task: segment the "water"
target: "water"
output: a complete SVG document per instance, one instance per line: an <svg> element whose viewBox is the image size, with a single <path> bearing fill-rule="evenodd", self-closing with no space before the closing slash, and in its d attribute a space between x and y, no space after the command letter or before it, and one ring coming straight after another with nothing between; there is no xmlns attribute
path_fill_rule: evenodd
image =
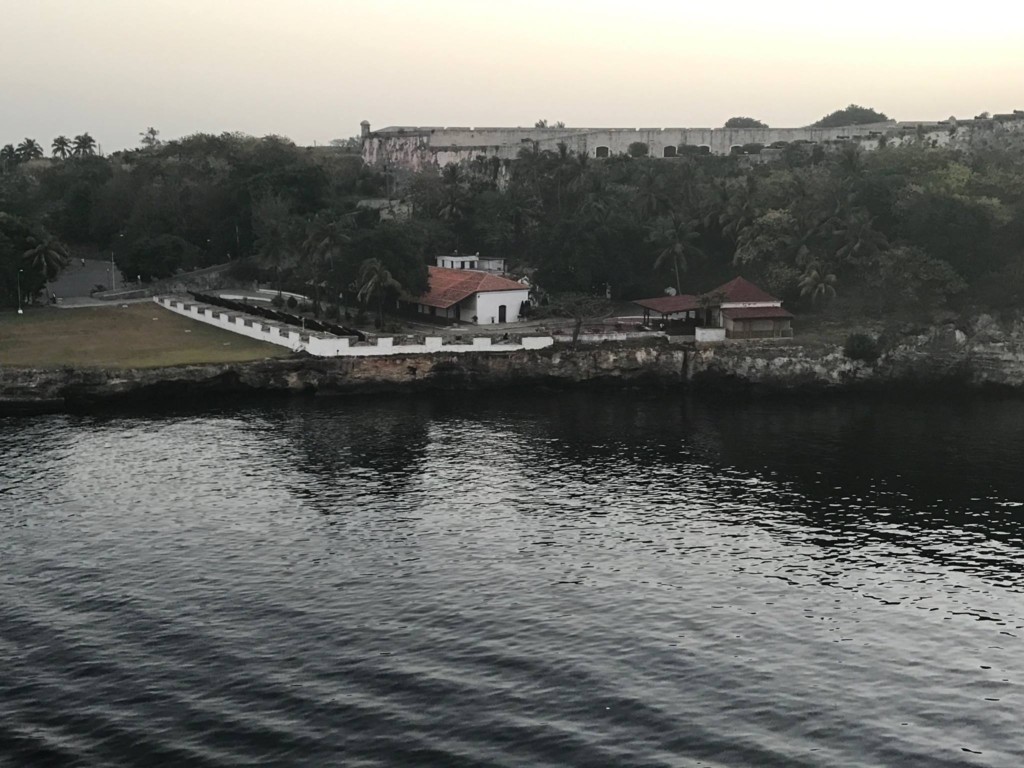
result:
<svg viewBox="0 0 1024 768"><path fill-rule="evenodd" d="M241 405L232 410L0 419L0 763L14 765L216 765L1019 766L1024 764L1024 471L1024 402L698 402L663 396L568 394L515 397L502 394Z"/></svg>

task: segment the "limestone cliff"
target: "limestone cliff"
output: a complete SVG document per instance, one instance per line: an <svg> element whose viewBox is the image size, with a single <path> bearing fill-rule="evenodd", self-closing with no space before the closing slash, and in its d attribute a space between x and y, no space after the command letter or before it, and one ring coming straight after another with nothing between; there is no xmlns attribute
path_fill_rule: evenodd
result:
<svg viewBox="0 0 1024 768"><path fill-rule="evenodd" d="M575 351L544 350L508 353L450 354L443 353L373 357L329 358L300 357L245 363L177 366L168 368L114 370L92 369L0 369L0 409L26 410L75 408L113 400L154 400L172 396L180 398L201 397L205 394L245 392L331 394L406 391L425 389L456 389L592 382L683 382L687 351L667 346L629 348L608 346Z"/></svg>
<svg viewBox="0 0 1024 768"><path fill-rule="evenodd" d="M753 388L765 391L812 391L938 387L982 388L999 387L1024 394L1024 322L1003 328L983 316L965 331L950 327L906 337L871 364L846 359L840 346L782 341L740 341L708 346L657 344L630 345L609 343L572 350L561 348L508 353L432 354L350 358L301 357L236 364L182 366L158 369L0 369L0 410L64 410L123 399L149 403L171 398L200 399L214 394L261 393L339 395L352 393L505 387L593 385L661 387L699 391Z"/></svg>
<svg viewBox="0 0 1024 768"><path fill-rule="evenodd" d="M707 347L694 351L685 377L692 386L717 382L772 389L813 389L911 387L963 387L970 388L997 387L1024 391L1024 322L1019 320L1004 328L984 314L964 330L947 326L905 336L885 350L876 362L869 363L848 359L839 345L745 341Z"/></svg>

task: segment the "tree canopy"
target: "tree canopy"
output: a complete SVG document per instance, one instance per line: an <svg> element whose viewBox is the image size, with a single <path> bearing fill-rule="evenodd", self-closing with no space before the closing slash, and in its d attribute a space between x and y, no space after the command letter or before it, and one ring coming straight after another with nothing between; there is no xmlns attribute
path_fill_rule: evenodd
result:
<svg viewBox="0 0 1024 768"><path fill-rule="evenodd" d="M888 121L888 117L883 113L870 108L852 104L845 108L834 111L811 125L816 128L828 128L877 123Z"/></svg>
<svg viewBox="0 0 1024 768"><path fill-rule="evenodd" d="M551 296L574 294L629 299L662 295L666 288L699 295L740 273L801 310L872 313L925 311L943 306L1013 307L1022 300L1024 257L1024 157L1015 146L991 141L937 148L913 140L875 152L862 152L855 144L786 145L769 152L722 156L682 153L670 162L636 151L597 162L562 145L550 151L528 143L514 161L482 156L458 165L386 177L355 154L331 147L303 148L281 137L200 134L107 156L75 152L84 133L71 142L53 140L55 159L19 160L20 137L0 150L0 301L12 306L17 274L40 290L57 264L58 243L82 253L113 252L118 266L130 276L163 277L183 270L231 261L244 263L249 275L332 304L342 291L354 299L372 274L362 266L373 258L374 289L362 293L378 310L397 293L388 276L411 295L424 290L432 257L455 250L495 255ZM376 208L357 205L363 199L401 198L412 210L404 220L382 220Z"/></svg>
<svg viewBox="0 0 1024 768"><path fill-rule="evenodd" d="M767 124L754 118L738 116L727 119L724 125L725 128L769 128Z"/></svg>

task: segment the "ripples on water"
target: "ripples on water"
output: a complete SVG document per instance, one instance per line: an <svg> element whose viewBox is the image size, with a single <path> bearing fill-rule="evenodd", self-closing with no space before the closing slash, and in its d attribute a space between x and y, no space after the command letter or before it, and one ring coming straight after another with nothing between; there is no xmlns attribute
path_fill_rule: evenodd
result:
<svg viewBox="0 0 1024 768"><path fill-rule="evenodd" d="M842 765L1017 766L1024 764L1024 505L1024 403L884 404L863 401L703 404L668 398L565 394L531 398L492 396L303 402L216 412L0 420L0 763L25 764L577 765L834 766Z"/></svg>

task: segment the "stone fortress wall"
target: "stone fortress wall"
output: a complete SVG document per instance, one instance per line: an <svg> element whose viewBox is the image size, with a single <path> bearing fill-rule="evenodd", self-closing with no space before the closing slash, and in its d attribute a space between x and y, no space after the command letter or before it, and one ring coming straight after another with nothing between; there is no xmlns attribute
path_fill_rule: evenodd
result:
<svg viewBox="0 0 1024 768"><path fill-rule="evenodd" d="M757 143L769 149L781 143L834 144L854 142L866 150L877 149L881 143L896 145L919 142L934 146L945 146L987 135L995 136L1010 132L1024 133L1024 111L960 121L954 119L926 122L888 122L832 128L697 128L437 127L395 126L372 132L367 121L361 123L362 157L367 164L397 170L415 171L471 162L481 157L514 160L524 147L555 151L564 143L570 151L596 158L624 154L634 142L646 143L651 158L676 157L680 147L694 147L714 155L729 155L737 148Z"/></svg>

